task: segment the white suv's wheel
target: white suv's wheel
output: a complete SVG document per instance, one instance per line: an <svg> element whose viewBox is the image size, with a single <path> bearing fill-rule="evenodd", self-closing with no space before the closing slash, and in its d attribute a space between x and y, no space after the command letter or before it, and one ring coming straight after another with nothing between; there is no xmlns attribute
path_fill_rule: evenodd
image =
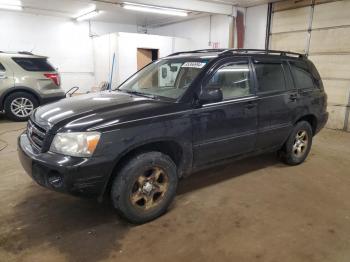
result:
<svg viewBox="0 0 350 262"><path fill-rule="evenodd" d="M5 112L6 116L12 120L17 121L23 121L27 120L32 113L34 109L38 106L38 102L36 98L32 95L28 93L22 92L18 92L11 94L6 98L5 103Z"/></svg>

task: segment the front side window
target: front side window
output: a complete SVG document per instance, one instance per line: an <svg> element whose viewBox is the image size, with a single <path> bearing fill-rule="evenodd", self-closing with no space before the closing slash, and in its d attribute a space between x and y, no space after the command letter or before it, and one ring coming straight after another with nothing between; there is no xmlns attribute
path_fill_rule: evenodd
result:
<svg viewBox="0 0 350 262"><path fill-rule="evenodd" d="M237 62L229 63L225 65L218 69L209 82L207 88L221 88L223 95L223 99L225 100L247 96L252 94L251 92L250 73L249 66L247 61Z"/></svg>
<svg viewBox="0 0 350 262"><path fill-rule="evenodd" d="M298 62L290 62L291 69L294 81L296 88L303 89L310 89L314 88L314 83L311 75L308 70L308 69L304 63Z"/></svg>
<svg viewBox="0 0 350 262"><path fill-rule="evenodd" d="M208 59L206 60L198 58L171 58L167 59L163 59L147 66L129 79L118 88L118 90L143 95L157 96L166 98L175 99L179 98L187 89L209 61Z"/></svg>
<svg viewBox="0 0 350 262"><path fill-rule="evenodd" d="M49 63L46 58L38 58L18 57L13 57L12 59L22 68L27 71L36 72L52 72L56 70L49 64Z"/></svg>
<svg viewBox="0 0 350 262"><path fill-rule="evenodd" d="M286 87L284 73L283 69L282 64L276 63L257 63L254 65L258 82L259 92L285 91Z"/></svg>

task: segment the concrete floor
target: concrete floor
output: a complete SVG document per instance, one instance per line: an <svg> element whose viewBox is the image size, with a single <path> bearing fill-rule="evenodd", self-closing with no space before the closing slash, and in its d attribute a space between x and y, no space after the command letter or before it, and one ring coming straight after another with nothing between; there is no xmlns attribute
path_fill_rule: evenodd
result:
<svg viewBox="0 0 350 262"><path fill-rule="evenodd" d="M16 138L26 124L9 122L0 117L0 149L7 145L0 153L0 261L119 261L240 261L266 261L287 262L291 261L346 262L350 260L350 133L325 130L315 138L313 148L306 162L298 167L290 167L279 163L273 155L266 155L245 160L196 174L181 182L177 198L174 204L167 214L153 222L140 226L132 226L120 220L108 203L100 204L93 201L84 200L49 191L36 185L23 171L17 158L16 147Z"/></svg>

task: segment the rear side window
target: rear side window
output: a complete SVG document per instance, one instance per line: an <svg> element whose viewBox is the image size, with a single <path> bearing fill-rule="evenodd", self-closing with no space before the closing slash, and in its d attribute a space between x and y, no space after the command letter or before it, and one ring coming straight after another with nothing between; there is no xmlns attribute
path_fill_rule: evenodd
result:
<svg viewBox="0 0 350 262"><path fill-rule="evenodd" d="M27 71L38 72L51 72L56 70L48 63L48 62L46 58L35 58L17 57L13 57L12 59L21 67L25 70Z"/></svg>
<svg viewBox="0 0 350 262"><path fill-rule="evenodd" d="M0 63L0 71L6 71L5 67Z"/></svg>
<svg viewBox="0 0 350 262"><path fill-rule="evenodd" d="M284 91L286 88L286 86L284 73L283 69L282 64L276 63L258 63L256 64L255 65L255 69L258 82L259 90L259 92Z"/></svg>
<svg viewBox="0 0 350 262"><path fill-rule="evenodd" d="M291 68L292 73L294 81L296 88L303 89L310 89L314 88L314 84L312 76L308 70L307 66L303 63L299 62L290 62Z"/></svg>

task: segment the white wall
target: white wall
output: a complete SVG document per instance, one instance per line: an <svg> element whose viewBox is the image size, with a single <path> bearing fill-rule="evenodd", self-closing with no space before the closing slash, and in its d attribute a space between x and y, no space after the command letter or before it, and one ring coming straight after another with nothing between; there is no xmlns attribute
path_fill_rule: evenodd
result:
<svg viewBox="0 0 350 262"><path fill-rule="evenodd" d="M212 23L211 27L212 29L210 34L210 17L208 16L202 17L195 19L160 27L148 29L151 34L155 34L169 36L182 37L187 38L191 40L191 44L186 50L195 49L203 49L211 48L213 47L208 45L211 38L212 43L216 42L220 43L219 44L218 48L227 48L229 44L229 26L230 20L229 16L223 15L213 15L211 19Z"/></svg>
<svg viewBox="0 0 350 262"><path fill-rule="evenodd" d="M118 35L115 33L109 34L98 37L93 38L94 53L95 75L95 86L97 86L102 82L109 82L110 74L112 65L113 53L118 52ZM118 74L116 71L113 76L114 79L111 81L115 82L118 78Z"/></svg>
<svg viewBox="0 0 350 262"><path fill-rule="evenodd" d="M136 33L138 32L138 28L137 25L129 24L124 24L108 23L96 21L92 21L91 24L91 31L92 35L96 35L99 36L117 32L125 32Z"/></svg>
<svg viewBox="0 0 350 262"><path fill-rule="evenodd" d="M69 19L58 17L40 15L36 15L20 12L12 12L0 11L0 50L5 51L31 51L36 54L48 56L51 63L60 70L62 86L66 91L74 86L79 86L82 92L88 91L96 84L95 77L94 55L92 38L89 37L89 26L87 22L77 23ZM137 25L116 24L99 22L93 22L91 25L91 33L95 35L101 35L112 32L123 31L137 32Z"/></svg>
<svg viewBox="0 0 350 262"><path fill-rule="evenodd" d="M55 67L58 67L61 73L62 85L66 90L74 85L87 86L93 84L94 74L93 76L92 43L90 40L87 24L77 24L65 19L31 14L0 11L0 50L7 51L33 51L33 53L48 56Z"/></svg>
<svg viewBox="0 0 350 262"><path fill-rule="evenodd" d="M175 50L173 39L172 37L168 37L155 35L135 34L125 33L118 33L119 37L118 50L119 48L118 57L118 68L123 70L120 70L118 82L122 82L128 78L129 76L137 71L137 48L159 49L159 57L164 57L174 52Z"/></svg>
<svg viewBox="0 0 350 262"><path fill-rule="evenodd" d="M103 81L108 81L110 76L113 53L116 53L116 65L113 77L113 86L116 86L125 80L137 71L137 48L159 49L159 57L164 57L172 53L183 50L184 47L188 47L192 44L190 40L183 38L144 34L128 33L120 33L115 33L94 38L94 55L96 79L96 84L97 84Z"/></svg>
<svg viewBox="0 0 350 262"><path fill-rule="evenodd" d="M244 47L247 48L260 49L264 49L265 47L266 30L267 18L268 4L251 7L246 10L245 24L246 28L245 37Z"/></svg>

